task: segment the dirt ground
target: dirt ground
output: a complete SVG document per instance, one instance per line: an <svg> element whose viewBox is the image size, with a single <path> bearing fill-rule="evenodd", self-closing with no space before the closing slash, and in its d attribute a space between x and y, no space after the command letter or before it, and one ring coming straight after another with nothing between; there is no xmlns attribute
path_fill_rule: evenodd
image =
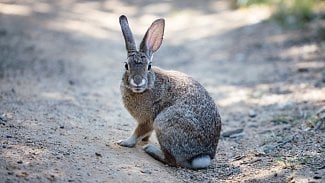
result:
<svg viewBox="0 0 325 183"><path fill-rule="evenodd" d="M259 8L232 10L225 1L205 1L187 0L154 2L146 0L141 1L121 0L92 1L80 0L58 1L42 0L0 0L0 182L325 182L325 48L325 42L319 35L318 27L325 25L322 21L312 22L306 28L298 30L287 30L271 21L266 21L271 14L267 9ZM166 166L154 160L143 152L141 143L135 148L119 147L115 142L130 135L136 124L123 106L119 90L119 85L123 71L126 54L118 20L121 14L127 14L138 44L152 20L163 16L166 20L165 38L161 48L154 58L154 64L166 69L179 70L192 76L205 86L218 105L223 121L222 135L213 164L208 169L196 171Z"/></svg>

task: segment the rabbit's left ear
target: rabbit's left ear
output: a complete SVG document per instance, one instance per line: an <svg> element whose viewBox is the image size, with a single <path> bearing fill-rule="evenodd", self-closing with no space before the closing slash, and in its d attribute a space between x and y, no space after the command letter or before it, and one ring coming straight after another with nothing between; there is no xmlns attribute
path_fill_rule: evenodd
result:
<svg viewBox="0 0 325 183"><path fill-rule="evenodd" d="M164 31L165 21L164 19L156 19L151 25L147 31L140 45L140 51L142 51L148 55L150 58L152 54L159 49L162 43Z"/></svg>

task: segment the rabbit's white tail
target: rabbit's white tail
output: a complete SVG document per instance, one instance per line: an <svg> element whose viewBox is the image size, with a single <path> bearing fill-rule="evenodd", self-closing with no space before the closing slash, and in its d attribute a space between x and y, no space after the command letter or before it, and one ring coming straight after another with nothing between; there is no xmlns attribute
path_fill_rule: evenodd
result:
<svg viewBox="0 0 325 183"><path fill-rule="evenodd" d="M206 168L210 165L211 161L211 159L209 155L203 155L205 156L200 156L192 160L191 165L193 169L199 169Z"/></svg>

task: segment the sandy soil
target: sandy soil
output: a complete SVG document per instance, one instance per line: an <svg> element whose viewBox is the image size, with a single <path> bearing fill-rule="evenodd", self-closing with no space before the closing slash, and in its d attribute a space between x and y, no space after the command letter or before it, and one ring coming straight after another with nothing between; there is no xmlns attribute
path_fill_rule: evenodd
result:
<svg viewBox="0 0 325 183"><path fill-rule="evenodd" d="M325 22L313 22L302 30L285 30L276 24L266 20L270 14L268 10L255 8L240 10L231 10L225 1L197 1L193 0L167 1L162 2L117 0L97 1L73 0L69 1L31 0L0 0L0 182L324 182L325 164L325 87L325 43L317 33L318 27L323 26ZM204 85L218 104L223 121L223 130L216 158L208 169L196 171L166 166L154 160L143 152L141 143L135 148L120 147L114 143L130 135L136 123L124 108L120 99L119 84L126 55L118 21L120 14L127 14L138 43L154 18L162 17L166 18L165 40L159 52L155 55L154 64L166 69L175 69L191 75Z"/></svg>

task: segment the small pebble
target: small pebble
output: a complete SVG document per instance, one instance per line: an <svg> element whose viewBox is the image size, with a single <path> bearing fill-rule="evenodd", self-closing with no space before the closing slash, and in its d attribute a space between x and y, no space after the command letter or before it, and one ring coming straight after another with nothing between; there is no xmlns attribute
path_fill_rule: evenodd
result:
<svg viewBox="0 0 325 183"><path fill-rule="evenodd" d="M6 116L4 115L6 114L4 114L0 116L0 121L5 122L9 121L8 120Z"/></svg>
<svg viewBox="0 0 325 183"><path fill-rule="evenodd" d="M312 178L315 179L321 179L322 177L318 175L316 175Z"/></svg>
<svg viewBox="0 0 325 183"><path fill-rule="evenodd" d="M17 173L16 176L19 177L27 177L29 174L26 172L19 172L21 173Z"/></svg>
<svg viewBox="0 0 325 183"><path fill-rule="evenodd" d="M18 164L22 164L23 162L24 161L21 160L17 161Z"/></svg>
<svg viewBox="0 0 325 183"><path fill-rule="evenodd" d="M141 173L147 174L151 174L152 172L148 170L140 170Z"/></svg>
<svg viewBox="0 0 325 183"><path fill-rule="evenodd" d="M103 157L102 156L100 153L96 152L95 151L95 155L99 157Z"/></svg>
<svg viewBox="0 0 325 183"><path fill-rule="evenodd" d="M253 110L249 110L249 111L248 113L249 117L253 118L257 116L256 112Z"/></svg>
<svg viewBox="0 0 325 183"><path fill-rule="evenodd" d="M68 81L70 85L74 85L76 83L74 81L70 80Z"/></svg>
<svg viewBox="0 0 325 183"><path fill-rule="evenodd" d="M306 68L301 67L303 68L298 68L298 70L296 71L301 72L308 72L309 70L310 69Z"/></svg>
<svg viewBox="0 0 325 183"><path fill-rule="evenodd" d="M239 156L234 157L234 161L237 161L242 159L246 156L239 155Z"/></svg>
<svg viewBox="0 0 325 183"><path fill-rule="evenodd" d="M243 132L243 128L239 128L241 129L232 130L224 132L222 134L223 137L230 137L236 135L234 134L239 134Z"/></svg>

